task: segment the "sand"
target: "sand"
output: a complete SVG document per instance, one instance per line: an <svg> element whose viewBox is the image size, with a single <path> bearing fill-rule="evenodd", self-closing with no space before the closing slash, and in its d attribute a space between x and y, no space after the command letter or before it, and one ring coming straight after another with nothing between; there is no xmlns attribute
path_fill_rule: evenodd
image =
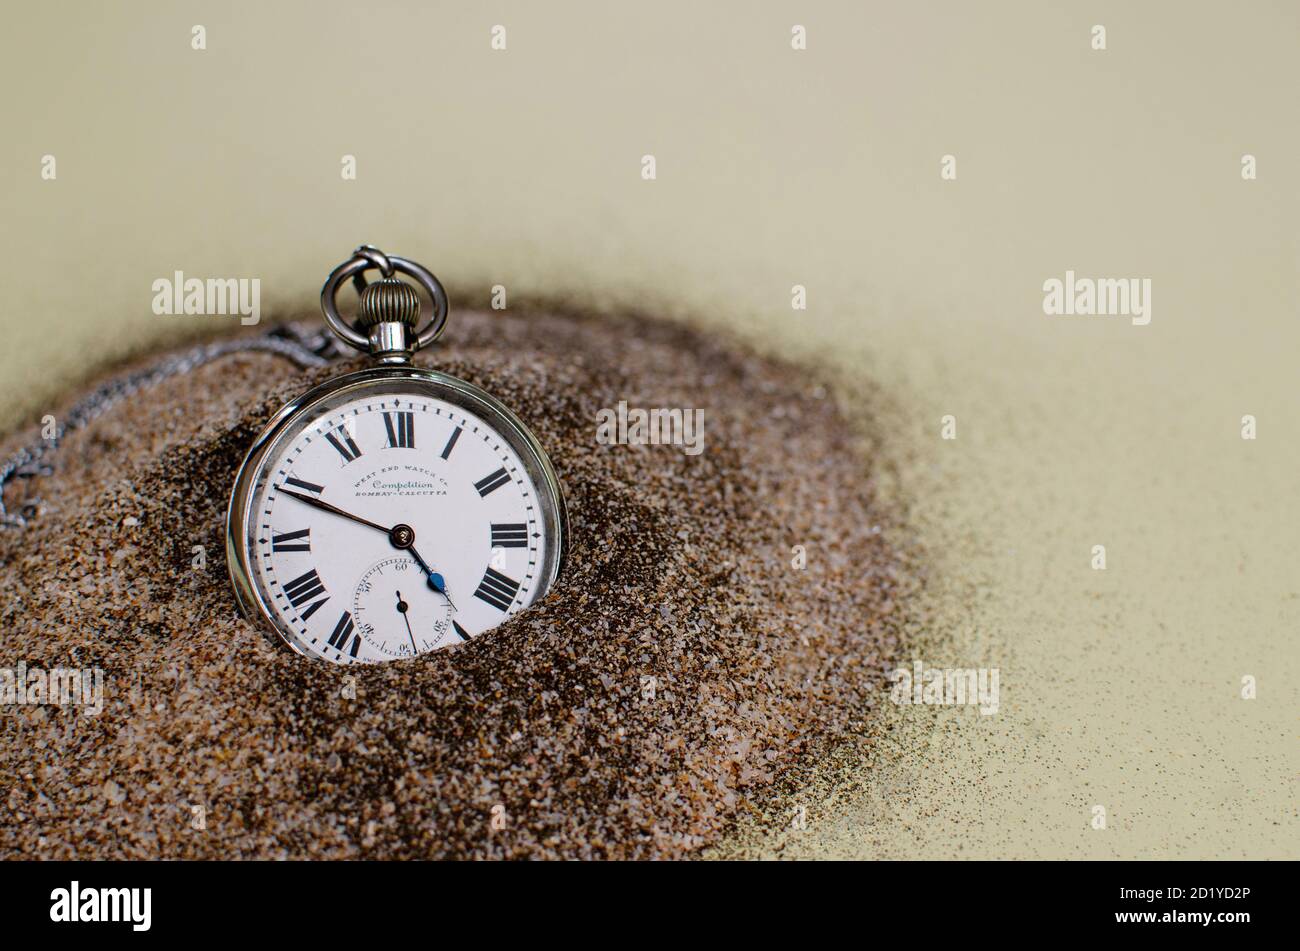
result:
<svg viewBox="0 0 1300 951"><path fill-rule="evenodd" d="M882 673L899 653L908 600L921 580L916 559L885 542L897 520L874 502L861 431L847 425L817 377L665 322L513 313L457 313L449 346L431 355L438 366L487 388L523 415L548 450L567 492L573 547L566 571L545 601L468 645L405 662L346 670L295 656L236 615L221 544L225 506L236 468L263 421L282 401L338 369L300 371L267 355L231 355L124 402L63 443L50 476L18 482L5 501L34 511L28 528L0 534L6 664L104 668L107 700L99 717L53 707L8 707L0 740L0 773L9 819L0 825L0 855L83 858L678 857L715 843L741 813L790 822L788 792L817 757L835 748L867 746ZM705 451L694 458L671 446L609 447L595 442L596 412L621 400L633 406L701 407L705 413ZM807 568L791 567L796 544L807 550ZM194 546L203 546L205 566L194 568Z"/></svg>

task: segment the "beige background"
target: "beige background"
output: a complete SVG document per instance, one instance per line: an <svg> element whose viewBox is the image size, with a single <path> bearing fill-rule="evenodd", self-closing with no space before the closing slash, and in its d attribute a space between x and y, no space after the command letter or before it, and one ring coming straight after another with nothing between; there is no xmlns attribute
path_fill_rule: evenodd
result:
<svg viewBox="0 0 1300 951"><path fill-rule="evenodd" d="M916 526L940 564L930 597L940 620L924 632L927 663L1001 668L1002 712L992 719L889 708L898 753L831 773L804 792L810 828L797 834L743 827L725 854L941 856L1296 856L1297 699L1300 692L1296 385L1300 276L1300 14L1292 3L809 3L183 4L179 3L31 4L11 12L0 45L3 84L0 411L5 430L34 419L59 391L114 359L167 337L223 329L222 319L154 317L150 282L167 275L261 277L265 306L310 304L324 272L363 239L431 264L465 305L486 303L491 283L506 283L513 298L555 293L662 308L879 382L900 408L894 430ZM1070 269L1087 276L1151 278L1153 322L1044 316L1041 283ZM956 415L959 439L939 441L939 416ZM1242 674L1259 678L1258 700L1238 699ZM809 310L790 310L793 283L808 286ZM1089 569L1091 545L1107 545L1108 570ZM489 29L507 26L508 51L490 51ZM1257 155L1259 180L1241 180L1240 157ZM640 180L642 154L657 156L658 181ZM958 181L940 181L940 158L957 156ZM1107 26L1108 50L1090 50L1091 25ZM790 50L793 23L808 27L808 50ZM1258 441L1238 436L1245 413L1259 418ZM40 180L43 154L57 156L57 181ZM342 155L357 156L358 180L340 179ZM207 51L189 48L194 23L207 27ZM1089 828L1093 804L1107 807L1107 830Z"/></svg>

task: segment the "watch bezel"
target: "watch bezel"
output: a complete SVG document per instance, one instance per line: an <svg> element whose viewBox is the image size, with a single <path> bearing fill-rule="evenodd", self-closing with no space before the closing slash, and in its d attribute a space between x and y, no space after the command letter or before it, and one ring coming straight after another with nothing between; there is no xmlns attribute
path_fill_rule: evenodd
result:
<svg viewBox="0 0 1300 951"><path fill-rule="evenodd" d="M515 413L488 392L464 380L433 369L404 365L366 368L326 380L285 404L268 422L249 450L236 476L227 511L226 550L229 573L239 609L247 620L274 631L280 644L311 659L333 662L308 648L296 633L277 622L254 579L247 530L249 512L262 464L281 436L302 416L309 415L314 407L334 397L346 398L349 390L362 391L377 383L407 383L476 416L503 434L520 458L538 490L538 501L544 524L555 541L547 555L551 566L524 609L544 598L562 572L568 551L568 519L562 485L539 440Z"/></svg>

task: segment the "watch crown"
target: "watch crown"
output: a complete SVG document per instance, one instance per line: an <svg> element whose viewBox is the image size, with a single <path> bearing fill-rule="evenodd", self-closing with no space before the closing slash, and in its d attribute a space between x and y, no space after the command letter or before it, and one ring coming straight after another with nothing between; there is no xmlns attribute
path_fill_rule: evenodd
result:
<svg viewBox="0 0 1300 951"><path fill-rule="evenodd" d="M368 329L382 323L401 323L413 328L418 324L421 306L419 296L413 287L394 277L381 279L367 285L361 292L358 319L360 327Z"/></svg>

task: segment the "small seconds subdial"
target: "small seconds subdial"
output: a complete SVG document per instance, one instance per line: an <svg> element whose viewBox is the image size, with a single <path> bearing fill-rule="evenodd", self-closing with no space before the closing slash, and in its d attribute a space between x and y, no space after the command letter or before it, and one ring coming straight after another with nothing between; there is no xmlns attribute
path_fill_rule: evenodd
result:
<svg viewBox="0 0 1300 951"><path fill-rule="evenodd" d="M354 592L351 612L357 632L374 651L388 657L412 656L432 650L458 639L452 632L451 605L449 598L428 584L424 570L413 557L397 556L376 563L363 575Z"/></svg>

